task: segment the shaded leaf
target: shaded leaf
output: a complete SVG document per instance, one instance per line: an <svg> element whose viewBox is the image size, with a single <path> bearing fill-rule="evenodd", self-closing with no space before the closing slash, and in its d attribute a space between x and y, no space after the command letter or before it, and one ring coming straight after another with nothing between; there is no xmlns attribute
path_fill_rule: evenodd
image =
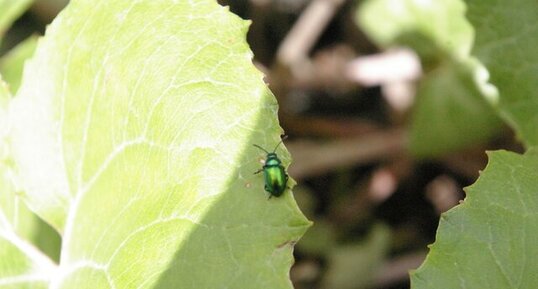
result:
<svg viewBox="0 0 538 289"><path fill-rule="evenodd" d="M538 123L538 55L537 51L538 43L538 4L535 0L498 1L468 0L468 17L476 31L476 41L472 52L487 68L491 76L490 82L497 87L500 98L499 107L503 115L515 129L520 139L528 146L538 145L538 135L537 131Z"/></svg>

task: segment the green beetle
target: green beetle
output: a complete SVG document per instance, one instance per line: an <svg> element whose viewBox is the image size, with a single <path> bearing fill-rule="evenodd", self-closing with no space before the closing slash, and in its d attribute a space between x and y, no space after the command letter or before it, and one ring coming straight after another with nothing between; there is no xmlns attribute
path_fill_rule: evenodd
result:
<svg viewBox="0 0 538 289"><path fill-rule="evenodd" d="M270 194L269 199L274 196L275 197L281 196L287 187L288 176L278 156L275 152L278 147L287 137L286 135L276 146L273 152L269 152L263 148L258 145L254 144L254 146L262 150L267 153L265 162L262 168L253 174L257 174L263 171L265 184L264 189Z"/></svg>

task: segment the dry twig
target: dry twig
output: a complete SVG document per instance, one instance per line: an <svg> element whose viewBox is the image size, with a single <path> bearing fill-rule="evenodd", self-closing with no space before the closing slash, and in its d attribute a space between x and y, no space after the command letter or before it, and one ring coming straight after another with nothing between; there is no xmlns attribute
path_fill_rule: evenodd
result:
<svg viewBox="0 0 538 289"><path fill-rule="evenodd" d="M403 153L406 143L406 138L404 133L400 130L392 130L390 131L381 131L372 133L362 136L346 139L337 140L324 144L303 141L292 143L287 143L286 146L294 157L294 162L289 170L291 176L297 179L318 175L336 168L368 163L390 158Z"/></svg>
<svg viewBox="0 0 538 289"><path fill-rule="evenodd" d="M288 67L292 67L306 59L309 52L319 37L335 14L338 9L344 2L344 0L313 0L301 15L278 49L277 56L278 62Z"/></svg>

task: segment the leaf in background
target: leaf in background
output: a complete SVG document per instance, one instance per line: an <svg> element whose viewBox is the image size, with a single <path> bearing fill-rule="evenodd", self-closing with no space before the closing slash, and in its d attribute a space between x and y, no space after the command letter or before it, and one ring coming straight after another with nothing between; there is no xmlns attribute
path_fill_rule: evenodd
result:
<svg viewBox="0 0 538 289"><path fill-rule="evenodd" d="M21 87L10 108L13 126L12 145L16 162L30 207L63 234L59 275L53 276L53 288L244 288L292 288L288 276L293 246L310 224L299 211L290 191L269 201L263 189L263 177L252 174L261 166L258 161L263 156L252 144L272 148L278 142L281 131L277 121L277 103L251 62L252 54L245 40L248 24L211 0L187 1L112 1L74 0L51 24L26 67ZM289 165L289 154L281 148L278 152L285 164Z"/></svg>
<svg viewBox="0 0 538 289"><path fill-rule="evenodd" d="M464 18L464 4L458 0L428 0L424 1L412 0L365 0L358 10L357 20L361 27L375 43L383 47L388 47L396 44L409 46L417 49L418 54L423 58L437 58L443 54L448 54L458 59L466 59L471 47L473 36L471 27Z"/></svg>
<svg viewBox="0 0 538 289"><path fill-rule="evenodd" d="M296 249L301 253L310 256L324 257L337 245L336 238L336 234L332 225L327 221L323 219L319 220L315 220L314 223L315 223L302 238L300 243L298 243ZM303 204L299 202L299 204Z"/></svg>
<svg viewBox="0 0 538 289"><path fill-rule="evenodd" d="M18 17L24 13L28 7L32 4L33 0L0 0L0 44L5 32Z"/></svg>
<svg viewBox="0 0 538 289"><path fill-rule="evenodd" d="M472 76L476 68L470 64L466 65L454 63L447 62L424 76L419 85L417 100L411 126L410 148L415 155L422 155L431 156L443 154L448 150L457 147L471 145L489 138L498 130L498 117L492 113L491 107L480 93Z"/></svg>
<svg viewBox="0 0 538 289"><path fill-rule="evenodd" d="M475 184L467 188L467 197L462 204L442 215L436 239L425 262L412 276L412 289L439 288L449 289L453 288L526 289L536 288L538 278L536 274L538 249L535 242L538 238L538 203L536 169L538 165L538 149L530 149L525 155L504 151L490 152L488 165Z"/></svg>
<svg viewBox="0 0 538 289"><path fill-rule="evenodd" d="M476 32L476 41L472 52L489 70L491 77L490 81L497 87L500 97L499 107L503 115L515 129L520 139L528 146L538 145L538 135L537 131L538 123L538 24L538 4L535 0L493 1L467 0L468 6L468 11L467 15L470 21L474 25Z"/></svg>
<svg viewBox="0 0 538 289"><path fill-rule="evenodd" d="M11 50L5 55L0 59L0 73L3 77L5 81L9 84L11 93L15 94L19 88L25 61L32 56L38 41L39 37L34 35L26 39Z"/></svg>
<svg viewBox="0 0 538 289"><path fill-rule="evenodd" d="M371 39L384 48L397 45L411 47L419 54L423 66L424 76L420 82L417 94L417 103L413 113L410 135L411 151L418 157L428 157L463 148L474 143L485 141L497 132L500 126L500 120L475 83L474 76L478 69L473 60L468 57L472 39L472 29L464 17L464 4L458 0L421 1L411 0L366 0L358 11L358 23ZM450 121L447 121L447 113L450 113Z"/></svg>
<svg viewBox="0 0 538 289"><path fill-rule="evenodd" d="M6 106L10 98L6 85L0 78L0 288L46 288L51 272L56 267L50 260L21 237L28 237L32 235L35 222L35 216L26 208L17 192L13 181L13 177L6 140L8 126L6 110Z"/></svg>
<svg viewBox="0 0 538 289"><path fill-rule="evenodd" d="M322 281L322 288L330 289L334 288L343 289L352 289L371 288L375 276L374 274L381 265L389 249L390 237L390 232L389 228L383 225L375 225L371 231L366 241L356 244L345 245L333 248L329 254L327 266L328 270Z"/></svg>

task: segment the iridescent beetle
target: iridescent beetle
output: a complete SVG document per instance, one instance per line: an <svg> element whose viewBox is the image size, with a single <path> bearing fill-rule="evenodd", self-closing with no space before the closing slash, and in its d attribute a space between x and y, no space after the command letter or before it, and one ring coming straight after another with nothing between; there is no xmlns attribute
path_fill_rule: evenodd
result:
<svg viewBox="0 0 538 289"><path fill-rule="evenodd" d="M280 144L288 137L284 136L280 142L274 148L273 152L269 152L260 146L255 144L253 145L267 153L265 162L262 168L253 174L257 174L263 171L265 184L264 189L270 194L269 199L274 196L275 197L281 196L287 187L288 176L277 154L275 153Z"/></svg>

